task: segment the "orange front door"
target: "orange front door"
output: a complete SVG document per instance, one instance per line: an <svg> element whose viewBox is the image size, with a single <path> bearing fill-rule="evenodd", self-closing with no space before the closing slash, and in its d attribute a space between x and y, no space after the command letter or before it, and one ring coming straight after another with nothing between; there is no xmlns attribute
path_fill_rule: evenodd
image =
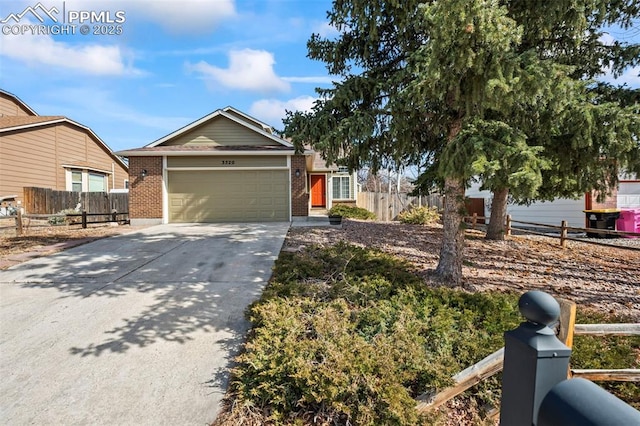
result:
<svg viewBox="0 0 640 426"><path fill-rule="evenodd" d="M326 207L326 176L322 175L311 175L311 207Z"/></svg>

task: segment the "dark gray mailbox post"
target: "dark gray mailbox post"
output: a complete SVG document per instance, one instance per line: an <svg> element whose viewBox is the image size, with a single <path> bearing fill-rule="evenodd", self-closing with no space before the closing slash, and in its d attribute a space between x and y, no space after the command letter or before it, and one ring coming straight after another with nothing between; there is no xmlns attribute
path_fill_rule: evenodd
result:
<svg viewBox="0 0 640 426"><path fill-rule="evenodd" d="M542 400L553 386L567 378L571 350L558 339L549 325L557 321L560 314L560 307L557 301L549 294L539 291L530 291L521 296L519 303L519 310L526 319L517 329L505 333L505 348L500 419L500 426L512 426L535 425Z"/></svg>

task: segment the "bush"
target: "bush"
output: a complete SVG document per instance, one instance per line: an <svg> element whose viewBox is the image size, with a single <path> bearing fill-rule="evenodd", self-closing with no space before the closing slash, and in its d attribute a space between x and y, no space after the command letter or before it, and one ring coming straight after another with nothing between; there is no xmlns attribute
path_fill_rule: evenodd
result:
<svg viewBox="0 0 640 426"><path fill-rule="evenodd" d="M343 218L347 218L367 220L376 220L376 215L372 212L366 209L354 206L342 204L339 204L332 207L328 212L329 216L342 216Z"/></svg>
<svg viewBox="0 0 640 426"><path fill-rule="evenodd" d="M438 222L440 219L440 215L436 207L414 207L400 213L398 216L398 220L403 223L410 224L432 224Z"/></svg>
<svg viewBox="0 0 640 426"><path fill-rule="evenodd" d="M441 423L438 412L420 416L415 409L415 397L428 390L441 389L450 384L453 375L477 362L504 345L503 332L516 328L522 319L517 308L518 294L472 293L446 288L428 288L420 278L409 272L409 263L379 251L341 243L331 247L312 247L303 252L283 253L277 260L272 279L260 299L249 308L248 316L253 325L243 353L237 359L227 396L234 408L220 417L216 425L252 424L315 425L423 425ZM571 363L574 368L637 368L640 362L636 354L640 347L640 337L603 337L577 336ZM498 405L502 378L499 373L468 390L464 396L471 406ZM606 384L610 391L637 407L640 399L640 391L630 383ZM602 323L612 319L579 313L579 323Z"/></svg>
<svg viewBox="0 0 640 426"><path fill-rule="evenodd" d="M428 389L440 388L450 384L453 375L502 346L502 332L519 324L515 296L473 294L447 289L432 289L424 286L421 279L408 272L408 264L384 253L342 243L330 248L314 248L302 254L286 253L277 261L274 276L260 300L249 309L249 317L254 327L243 354L238 358L231 389L241 406L259 408L265 415L265 420L279 424L297 424L296 420L315 418L319 424L398 425L432 424L427 418L419 416L415 408L415 397Z"/></svg>
<svg viewBox="0 0 640 426"><path fill-rule="evenodd" d="M48 223L54 225L71 224L78 223L82 220L78 217L70 217L70 218L58 216L53 216L48 218ZM78 214L78 212L74 209L66 209L56 213L57 215Z"/></svg>

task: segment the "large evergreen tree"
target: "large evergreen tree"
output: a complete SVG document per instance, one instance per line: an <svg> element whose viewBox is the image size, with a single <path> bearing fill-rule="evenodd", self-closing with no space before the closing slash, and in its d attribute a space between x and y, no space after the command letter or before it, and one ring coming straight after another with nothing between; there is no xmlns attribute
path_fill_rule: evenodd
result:
<svg viewBox="0 0 640 426"><path fill-rule="evenodd" d="M420 4L416 1L399 2L376 0L335 0L328 17L341 34L333 41L313 35L308 44L310 57L325 62L330 73L341 77L331 88L319 91L321 98L310 113L297 113L288 115L285 131L298 146L309 141L331 161L340 161L354 169L366 165L375 169L390 163L427 165L426 180L438 181L445 195L444 234L437 273L451 284L460 284L462 272L464 189L474 175L505 200L510 191L521 199L536 199L542 188L549 193L575 190L579 185L562 175L572 164L567 153L580 148L575 141L594 139L596 125L586 129L578 123L588 100L585 85L574 77L581 66L568 67L570 60L561 61L552 39L567 32L569 37L586 28L593 9L575 7L566 13L558 6L541 32L542 44L531 43L531 30L543 16L539 3L527 1L501 2L497 0L436 0ZM583 27L572 28L565 13L574 14ZM603 141L616 139L615 131L610 131ZM609 119L613 119L614 105L609 105ZM558 1L564 5L582 2ZM607 3L594 1L589 7Z"/></svg>
<svg viewBox="0 0 640 426"><path fill-rule="evenodd" d="M528 146L541 146L538 156L545 159L545 166L540 172L539 186L534 192L522 191L510 182L529 170L512 163L506 166L489 162L481 178L485 188L493 191L491 217L486 238L503 239L507 200L509 193L515 201L525 203L536 200L551 200L558 197L576 197L594 190L604 195L617 185L618 171L624 170L637 172L640 168L639 126L638 115L640 105L637 101L639 91L625 87L613 88L600 84L594 84L589 80L602 74L606 64L614 74L619 75L626 68L640 63L640 44L622 40L607 42L603 37L604 26L617 25L628 31L640 14L640 3L621 0L596 0L588 1L562 0L551 2L538 2L514 0L505 2L509 10L509 15L523 27L523 38L516 51L520 53L531 52L541 61L572 66L571 78L582 83L571 87L571 80L554 86L553 90L541 93L534 109L516 107L503 120L524 132Z"/></svg>

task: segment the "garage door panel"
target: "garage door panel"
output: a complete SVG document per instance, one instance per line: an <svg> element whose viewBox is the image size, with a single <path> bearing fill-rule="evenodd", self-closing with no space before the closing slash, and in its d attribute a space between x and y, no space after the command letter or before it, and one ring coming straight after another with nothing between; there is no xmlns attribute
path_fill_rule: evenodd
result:
<svg viewBox="0 0 640 426"><path fill-rule="evenodd" d="M223 171L168 171L169 222L264 221L284 221L289 220L288 172L284 170L272 171L250 171L227 170Z"/></svg>

